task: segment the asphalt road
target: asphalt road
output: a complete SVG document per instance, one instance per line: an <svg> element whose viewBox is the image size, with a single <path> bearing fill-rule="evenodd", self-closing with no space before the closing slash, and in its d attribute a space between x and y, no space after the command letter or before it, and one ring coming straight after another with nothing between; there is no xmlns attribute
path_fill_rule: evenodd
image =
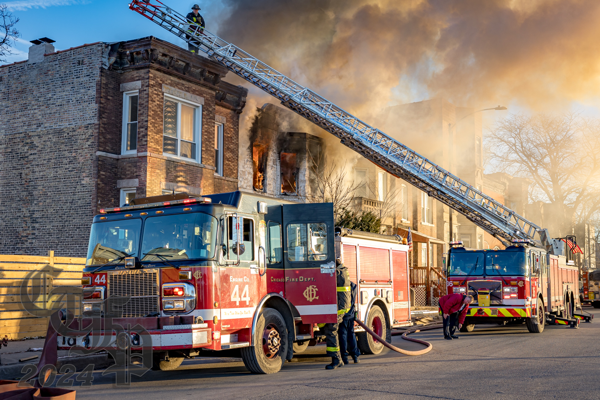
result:
<svg viewBox="0 0 600 400"><path fill-rule="evenodd" d="M324 357L324 346L313 347L284 366L280 373L273 375L253 375L246 371L242 363L233 359L221 359L209 364L204 360L188 360L177 370L170 372L149 372L140 378L134 377L130 387L114 387L114 377L95 373L93 384L90 388L77 388L77 399L115 399L119 398L153 400L236 398L261 399L335 399L339 398L376 399L421 399L425 398L444 399L596 399L600 398L600 310L584 309L596 315L595 323L581 323L579 330L549 325L542 334L530 334L524 325L501 327L489 325L476 326L475 332L460 334L460 340L444 341L440 330L419 333L414 336L429 341L435 346L432 351L424 356L410 357L391 352L377 356L361 356L361 364L351 364L333 371L323 369L330 360ZM419 349L423 347L406 341L395 335L393 342L396 346L408 349Z"/></svg>

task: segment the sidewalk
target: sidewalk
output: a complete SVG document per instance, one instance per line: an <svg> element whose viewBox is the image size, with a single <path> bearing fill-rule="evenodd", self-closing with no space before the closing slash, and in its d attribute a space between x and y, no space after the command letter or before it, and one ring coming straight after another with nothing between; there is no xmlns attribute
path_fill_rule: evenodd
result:
<svg viewBox="0 0 600 400"><path fill-rule="evenodd" d="M7 347L0 348L0 379L19 379L25 374L21 372L24 366L33 364L37 366L46 339L41 339L32 339L17 341L9 341ZM94 364L96 369L104 369L112 363L112 359L106 354L99 354L80 356L69 356L69 350L58 350L58 364L57 369L66 364L72 364L80 371L90 364Z"/></svg>

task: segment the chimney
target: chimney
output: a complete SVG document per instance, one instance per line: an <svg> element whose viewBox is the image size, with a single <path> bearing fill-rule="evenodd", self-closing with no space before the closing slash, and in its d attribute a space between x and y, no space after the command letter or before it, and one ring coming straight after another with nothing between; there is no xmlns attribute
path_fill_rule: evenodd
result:
<svg viewBox="0 0 600 400"><path fill-rule="evenodd" d="M54 53L55 49L52 43L56 42L55 41L46 37L30 41L33 45L29 48L29 52L28 63L35 63L44 61L44 55L47 54Z"/></svg>

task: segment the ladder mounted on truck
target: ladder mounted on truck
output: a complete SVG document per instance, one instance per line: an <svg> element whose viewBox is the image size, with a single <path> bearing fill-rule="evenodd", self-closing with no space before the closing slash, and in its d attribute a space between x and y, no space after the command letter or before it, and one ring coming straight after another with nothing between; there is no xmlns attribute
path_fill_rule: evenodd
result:
<svg viewBox="0 0 600 400"><path fill-rule="evenodd" d="M157 0L133 0L129 7L140 14L207 54L209 58L224 66L237 75L281 101L283 105L311 121L340 139L342 143L395 176L404 180L460 213L477 225L508 245L513 239L529 239L551 250L547 231L534 224L454 175L377 129L372 127L316 93L295 82L238 47L205 30L201 32L190 30L191 21L181 14Z"/></svg>

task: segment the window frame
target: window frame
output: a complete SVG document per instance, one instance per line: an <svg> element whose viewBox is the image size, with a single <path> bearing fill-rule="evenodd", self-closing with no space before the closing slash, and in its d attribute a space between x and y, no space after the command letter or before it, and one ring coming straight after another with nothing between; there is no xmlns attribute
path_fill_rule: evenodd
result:
<svg viewBox="0 0 600 400"><path fill-rule="evenodd" d="M202 127L203 122L202 117L203 109L203 105L192 101L168 94L164 94L163 103L163 127L162 132L163 144L162 155L175 160L191 162L201 164L202 160ZM193 142L196 146L195 158L188 158L180 155L181 148L180 143L182 141L181 136L181 104L184 104L195 109L196 116L197 121L194 128L194 138ZM177 134L176 138L177 142L177 155L166 153L164 149L164 137L167 136L164 131L165 117L164 109L166 100L169 100L177 103Z"/></svg>
<svg viewBox="0 0 600 400"><path fill-rule="evenodd" d="M215 174L219 176L224 176L224 124L216 122L215 125L215 141L218 148L215 149L215 157L216 155L215 164Z"/></svg>
<svg viewBox="0 0 600 400"><path fill-rule="evenodd" d="M283 247L283 253L288 255L283 257L286 258L288 263L306 263L325 262L330 256L328 247L326 247L324 253L320 254L325 256L325 260L311 260L308 258L312 255L309 253L309 249L311 246L308 227L312 224L316 225L320 224L325 225L326 235L330 235L328 231L329 227L327 223L323 221L291 221L285 225L285 240L282 241ZM304 246L304 260L295 260L290 259L291 251L289 245L289 236L290 238L289 228L293 225L299 225L304 228L305 232L304 232L306 240L306 246Z"/></svg>
<svg viewBox="0 0 600 400"><path fill-rule="evenodd" d="M433 209L432 198L425 192L421 192L422 196L421 197L421 222L424 224L433 225Z"/></svg>
<svg viewBox="0 0 600 400"><path fill-rule="evenodd" d="M409 221L410 219L408 204L408 189L407 185L403 184L401 184L401 197L402 201L401 218L403 220Z"/></svg>
<svg viewBox="0 0 600 400"><path fill-rule="evenodd" d="M136 193L138 189L134 188L121 188L120 191L120 198L119 207L124 206L126 203L126 195L129 193Z"/></svg>
<svg viewBox="0 0 600 400"><path fill-rule="evenodd" d="M356 188L355 193L356 197L364 198L368 198L367 182L368 178L368 170L363 168L354 168L354 184ZM358 175L364 173L364 179L359 179Z"/></svg>
<svg viewBox="0 0 600 400"><path fill-rule="evenodd" d="M388 185L387 172L385 171L378 171L377 182L377 200L380 202L385 202L387 198L388 194Z"/></svg>
<svg viewBox="0 0 600 400"><path fill-rule="evenodd" d="M132 91L123 92L122 124L122 129L121 152L122 155L131 154L137 154L137 144L139 136L139 90ZM127 150L127 137L128 125L132 122L128 120L128 111L130 103L130 98L137 95L138 99L137 121L135 121L137 125L136 132L136 141L135 139L136 147L134 150Z"/></svg>

